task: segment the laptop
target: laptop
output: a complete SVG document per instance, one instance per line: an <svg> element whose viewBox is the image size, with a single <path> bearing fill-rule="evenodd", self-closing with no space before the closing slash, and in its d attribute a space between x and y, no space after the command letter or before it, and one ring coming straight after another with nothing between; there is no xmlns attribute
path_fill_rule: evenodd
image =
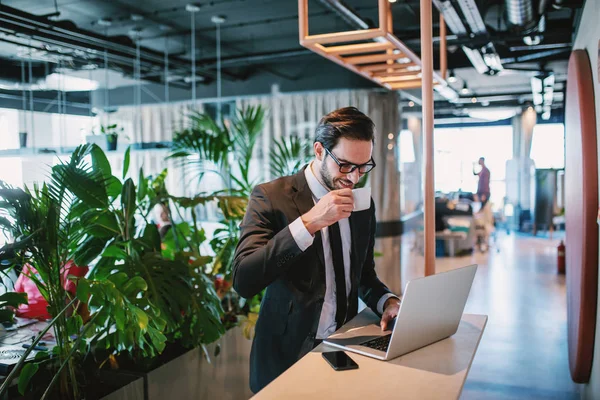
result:
<svg viewBox="0 0 600 400"><path fill-rule="evenodd" d="M382 360L390 360L451 336L457 331L478 265L472 265L450 271L412 280L407 283L398 314L394 321L392 332L386 331L382 332L379 325L374 324L350 330L346 332L332 335L323 342L327 344L345 350Z"/></svg>

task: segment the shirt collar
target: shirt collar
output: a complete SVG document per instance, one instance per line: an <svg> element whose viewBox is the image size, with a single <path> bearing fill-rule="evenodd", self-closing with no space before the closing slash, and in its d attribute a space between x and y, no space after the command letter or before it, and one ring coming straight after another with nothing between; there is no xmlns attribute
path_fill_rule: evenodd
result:
<svg viewBox="0 0 600 400"><path fill-rule="evenodd" d="M314 197L318 200L329 192L329 189L322 185L317 178L312 170L313 166L313 161L305 169L305 176L310 189Z"/></svg>

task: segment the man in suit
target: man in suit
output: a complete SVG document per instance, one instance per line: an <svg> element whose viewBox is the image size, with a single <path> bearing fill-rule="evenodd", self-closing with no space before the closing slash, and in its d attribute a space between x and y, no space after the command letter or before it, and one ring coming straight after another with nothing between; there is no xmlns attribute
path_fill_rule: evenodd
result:
<svg viewBox="0 0 600 400"><path fill-rule="evenodd" d="M333 111L322 118L317 127L313 146L315 159L299 173L259 185L253 190L241 228L241 238L235 254L233 270L233 286L242 297L250 298L267 287L257 322L250 360L250 385L253 392L259 391L322 341L357 314L359 297L380 316L382 330L397 315L400 301L378 278L374 270L375 212L373 200L369 209L352 213L354 204L352 189L363 175L376 166L372 156L374 137L374 125L372 120L355 108L349 107Z"/></svg>

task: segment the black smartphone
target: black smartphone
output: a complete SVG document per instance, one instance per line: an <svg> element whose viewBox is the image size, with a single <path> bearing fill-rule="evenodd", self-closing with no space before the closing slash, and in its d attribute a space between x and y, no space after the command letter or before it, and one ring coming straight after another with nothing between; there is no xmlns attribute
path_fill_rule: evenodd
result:
<svg viewBox="0 0 600 400"><path fill-rule="evenodd" d="M358 364L351 359L344 351L336 351L332 352L323 352L322 355L325 360L329 363L334 370L339 371L354 369L358 369Z"/></svg>

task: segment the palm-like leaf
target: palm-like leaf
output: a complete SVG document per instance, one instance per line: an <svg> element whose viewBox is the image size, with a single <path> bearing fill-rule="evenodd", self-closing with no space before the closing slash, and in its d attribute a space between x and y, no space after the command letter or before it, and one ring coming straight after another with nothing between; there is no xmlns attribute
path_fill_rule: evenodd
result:
<svg viewBox="0 0 600 400"><path fill-rule="evenodd" d="M263 128L265 113L261 105L237 111L235 118L229 123L224 121L221 128L208 114L195 113L190 116L190 126L182 131L175 134L173 141L173 150L169 157L178 160L179 167L185 168L186 172L195 171L194 177L201 179L206 172L218 173L223 179L225 185L232 189L233 183L239 189L247 190L254 182L249 182L250 168L250 161L258 138ZM228 158L231 153L236 155L240 172L239 176L232 176Z"/></svg>
<svg viewBox="0 0 600 400"><path fill-rule="evenodd" d="M239 181L243 182L240 186L248 186L249 182L249 173L250 165L257 139L262 131L264 123L265 111L260 105L256 107L249 107L245 109L237 111L236 117L232 122L235 152L239 160L239 164L241 175Z"/></svg>
<svg viewBox="0 0 600 400"><path fill-rule="evenodd" d="M190 127L178 133L174 136L172 148L174 152L168 157L188 159L192 154L198 154L201 161L209 161L221 167L227 163L227 156L231 150L232 146L232 142L228 129L219 127L215 122L208 114L195 112L190 115Z"/></svg>
<svg viewBox="0 0 600 400"><path fill-rule="evenodd" d="M291 136L286 139L275 141L272 147L270 157L270 167L272 175L276 177L279 177L291 175L299 171L302 166L310 159L312 147L309 142L301 139L295 136Z"/></svg>
<svg viewBox="0 0 600 400"><path fill-rule="evenodd" d="M59 316L70 296L64 288L64 268L73 249L92 239L80 233L78 228L81 224L78 217L91 208L108 207L108 198L105 185L106 164L101 161L91 168L87 162L87 158L96 147L87 145L76 148L68 162L62 162L53 168L48 183L41 186L34 185L33 189L15 190L1 184L0 208L4 209L14 220L11 230L16 238L14 249L18 249L17 256L32 266L27 269L34 268L38 273L28 275L48 303L51 315ZM67 366L61 375L61 387L73 389L73 396L77 397L77 387L75 371L73 365L70 335L78 332L72 318L68 318L62 315L54 326L60 364ZM86 248L88 255L86 261L92 258L90 252L93 248L103 246L100 239L95 239L94 247L88 242Z"/></svg>

